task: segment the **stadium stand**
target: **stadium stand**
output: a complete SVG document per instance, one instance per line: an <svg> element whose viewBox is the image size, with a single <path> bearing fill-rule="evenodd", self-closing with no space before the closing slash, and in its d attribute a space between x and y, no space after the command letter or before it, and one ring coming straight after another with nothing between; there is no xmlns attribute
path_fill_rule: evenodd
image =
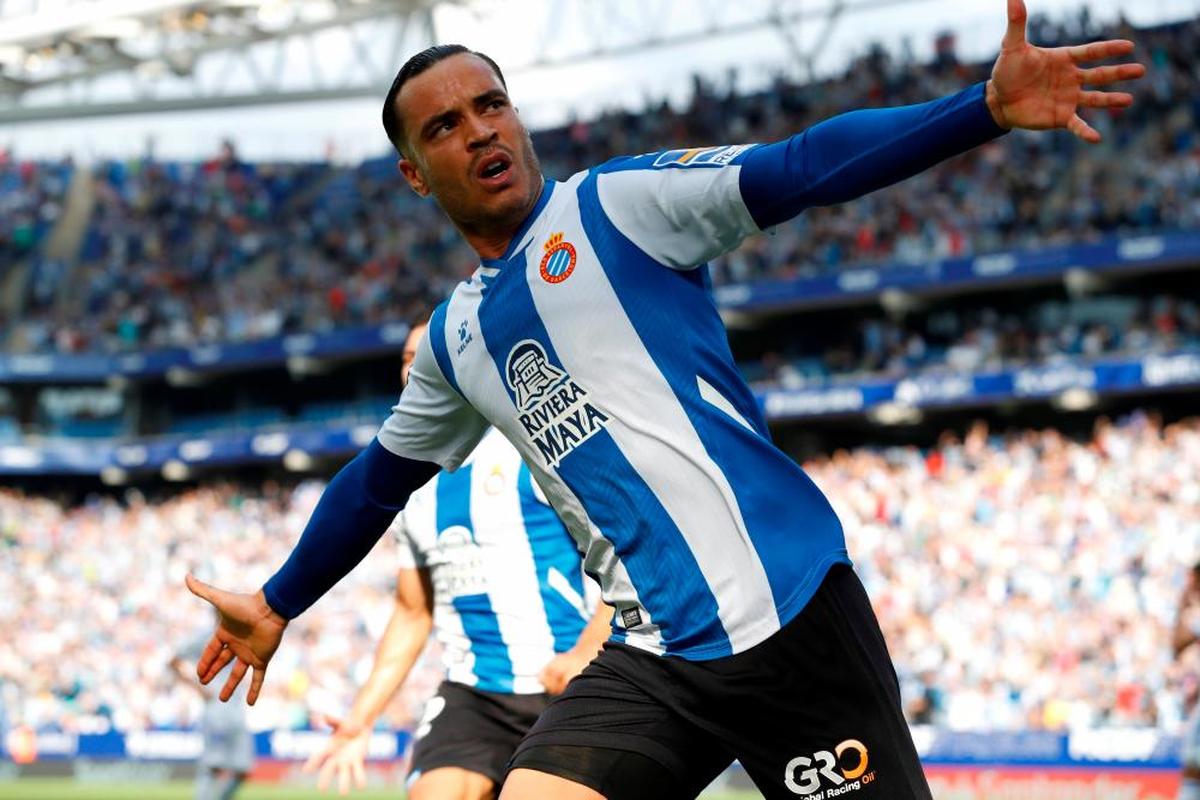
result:
<svg viewBox="0 0 1200 800"><path fill-rule="evenodd" d="M315 481L290 486L214 484L158 497L132 492L120 500L96 497L77 505L5 489L0 492L0 572L6 589L0 603L0 638L20 645L0 651L0 701L9 723L79 732L129 731L196 724L200 710L195 692L176 682L167 662L203 624L181 584L187 570L231 572L248 586L266 579L263 571L287 551L292 534L307 518L323 486ZM306 726L311 710L340 714L369 667L373 648L390 614L395 561L386 538L377 554L324 604L320 613L307 616L272 668L272 685L254 710L256 727L285 729ZM385 722L394 727L406 727L438 680L436 657L430 670L421 674ZM220 555L205 561L215 542L221 542Z"/></svg>
<svg viewBox="0 0 1200 800"><path fill-rule="evenodd" d="M1170 633L1185 566L1200 554L1200 419L1170 424L1138 413L1116 424L1099 419L1090 438L1076 442L1052 430L1024 430L998 436L980 422L961 438L947 434L933 447L853 448L810 460L805 468L835 502L860 574L873 597L905 690L911 720L957 730L1086 728L1106 725L1179 727L1188 674L1171 662ZM182 584L183 573L200 565L252 588L285 556L323 487L312 481L295 486L212 484L159 496L132 491L121 498L95 497L76 505L5 489L0 497L0 640L21 644L0 651L0 686L9 718L32 726L94 731L186 726L196 721L197 699L169 677L171 647L198 622ZM311 711L341 712L369 664L374 644L390 610L395 545L386 537L358 571L298 624L272 665L264 696L254 710L256 728L303 728ZM434 659L385 721L395 727L410 723L415 704L437 683L439 666Z"/></svg>
<svg viewBox="0 0 1200 800"><path fill-rule="evenodd" d="M104 164L94 174L96 202L77 266L59 269L35 282L58 300L48 309L16 319L3 345L12 352L93 352L252 339L403 319L412 309L443 296L448 285L474 268L475 262L433 203L419 201L405 187L389 156L347 170L327 165L247 165L230 149L203 165L161 164L149 159L131 164ZM1129 112L1098 116L1096 124L1108 140L1101 148L1085 147L1067 137L1012 136L891 189L844 206L810 211L767 237L757 237L711 265L716 285L821 275L870 264L908 266L975 254L1098 241L1106 235L1194 230L1200 227L1200 172L1195 131L1200 127L1200 93L1191 57L1200 43L1200 24L1194 21L1145 31L1080 31L1041 24L1034 34L1043 43L1121 33L1139 41L1151 65L1146 98ZM617 154L646 152L673 145L775 140L847 108L901 104L934 97L984 76L985 66L961 64L947 45L933 63L919 63L878 49L854 63L838 78L806 86L779 80L766 92L742 96L697 80L690 106L680 111L661 106L641 113L617 112L536 135L548 174L561 177Z"/></svg>

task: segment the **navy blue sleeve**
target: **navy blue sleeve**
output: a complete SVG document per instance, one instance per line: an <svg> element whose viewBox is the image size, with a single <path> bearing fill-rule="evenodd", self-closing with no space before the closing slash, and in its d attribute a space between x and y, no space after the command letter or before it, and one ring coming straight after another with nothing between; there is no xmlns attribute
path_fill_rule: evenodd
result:
<svg viewBox="0 0 1200 800"><path fill-rule="evenodd" d="M981 83L956 94L926 103L903 107L861 110L836 116L785 140L756 148L745 155L738 183L745 204L761 230L793 218L806 208L844 202L908 178L945 159L978 146L1007 132L995 123L984 101L985 84Z"/></svg>
<svg viewBox="0 0 1200 800"><path fill-rule="evenodd" d="M427 483L440 469L436 464L403 458L388 451L376 439L359 455L339 471L326 488L299 541L285 563L264 585L263 591L270 608L290 620L302 613L347 574L367 555L415 490Z"/></svg>

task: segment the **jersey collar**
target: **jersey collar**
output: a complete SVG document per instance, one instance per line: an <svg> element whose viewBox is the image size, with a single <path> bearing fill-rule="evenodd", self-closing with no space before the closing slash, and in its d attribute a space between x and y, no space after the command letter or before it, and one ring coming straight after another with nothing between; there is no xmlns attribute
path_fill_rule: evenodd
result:
<svg viewBox="0 0 1200 800"><path fill-rule="evenodd" d="M548 178L544 178L544 186L535 205L512 239L507 250L500 259L481 259L482 265L487 268L497 269L503 266L527 245L530 230L552 196L557 182Z"/></svg>

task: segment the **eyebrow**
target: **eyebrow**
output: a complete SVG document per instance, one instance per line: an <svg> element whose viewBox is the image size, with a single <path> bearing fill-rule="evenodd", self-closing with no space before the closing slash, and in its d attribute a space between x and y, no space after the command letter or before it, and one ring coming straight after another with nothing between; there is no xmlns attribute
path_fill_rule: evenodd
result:
<svg viewBox="0 0 1200 800"><path fill-rule="evenodd" d="M454 119L458 114L457 110L451 109L439 113L429 118L420 128L423 139L428 136L432 128L444 122ZM493 88L473 98L472 105L479 107L497 99L508 100L508 95L503 89Z"/></svg>
<svg viewBox="0 0 1200 800"><path fill-rule="evenodd" d="M494 100L499 99L508 100L507 92L499 88L495 88L476 96L472 102L476 105L484 105Z"/></svg>

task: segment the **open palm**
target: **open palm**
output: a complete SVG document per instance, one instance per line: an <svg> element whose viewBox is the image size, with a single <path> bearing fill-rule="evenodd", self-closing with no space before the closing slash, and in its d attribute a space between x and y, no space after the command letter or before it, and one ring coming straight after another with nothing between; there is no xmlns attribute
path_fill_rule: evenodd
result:
<svg viewBox="0 0 1200 800"><path fill-rule="evenodd" d="M318 780L318 789L325 792L336 775L340 794L347 795L352 785L360 789L366 788L364 764L369 748L371 729L344 723L339 720L326 717L323 721L327 722L334 730L329 739L321 749L313 753L301 768L303 772L310 773L319 769Z"/></svg>
<svg viewBox="0 0 1200 800"><path fill-rule="evenodd" d="M1068 47L1042 48L1031 45L1026 38L1027 13L1024 0L1008 0L1008 25L1000 55L994 66L988 89L988 104L997 122L1005 127L1038 130L1065 128L1086 142L1095 143L1101 141L1101 135L1080 116L1079 108L1121 108L1133 104L1132 94L1086 89L1142 77L1145 73L1144 65L1133 63L1087 68L1080 67L1082 63L1130 55L1134 49L1133 41L1113 40Z"/></svg>
<svg viewBox="0 0 1200 800"><path fill-rule="evenodd" d="M228 701L249 669L254 669L246 701L251 705L255 703L262 686L267 664L279 646L287 621L268 606L261 592L254 594L238 594L211 587L188 574L186 581L188 590L212 604L218 613L218 626L205 648L197 665L197 674L202 684L207 685L231 662L235 663L219 695L222 701Z"/></svg>

